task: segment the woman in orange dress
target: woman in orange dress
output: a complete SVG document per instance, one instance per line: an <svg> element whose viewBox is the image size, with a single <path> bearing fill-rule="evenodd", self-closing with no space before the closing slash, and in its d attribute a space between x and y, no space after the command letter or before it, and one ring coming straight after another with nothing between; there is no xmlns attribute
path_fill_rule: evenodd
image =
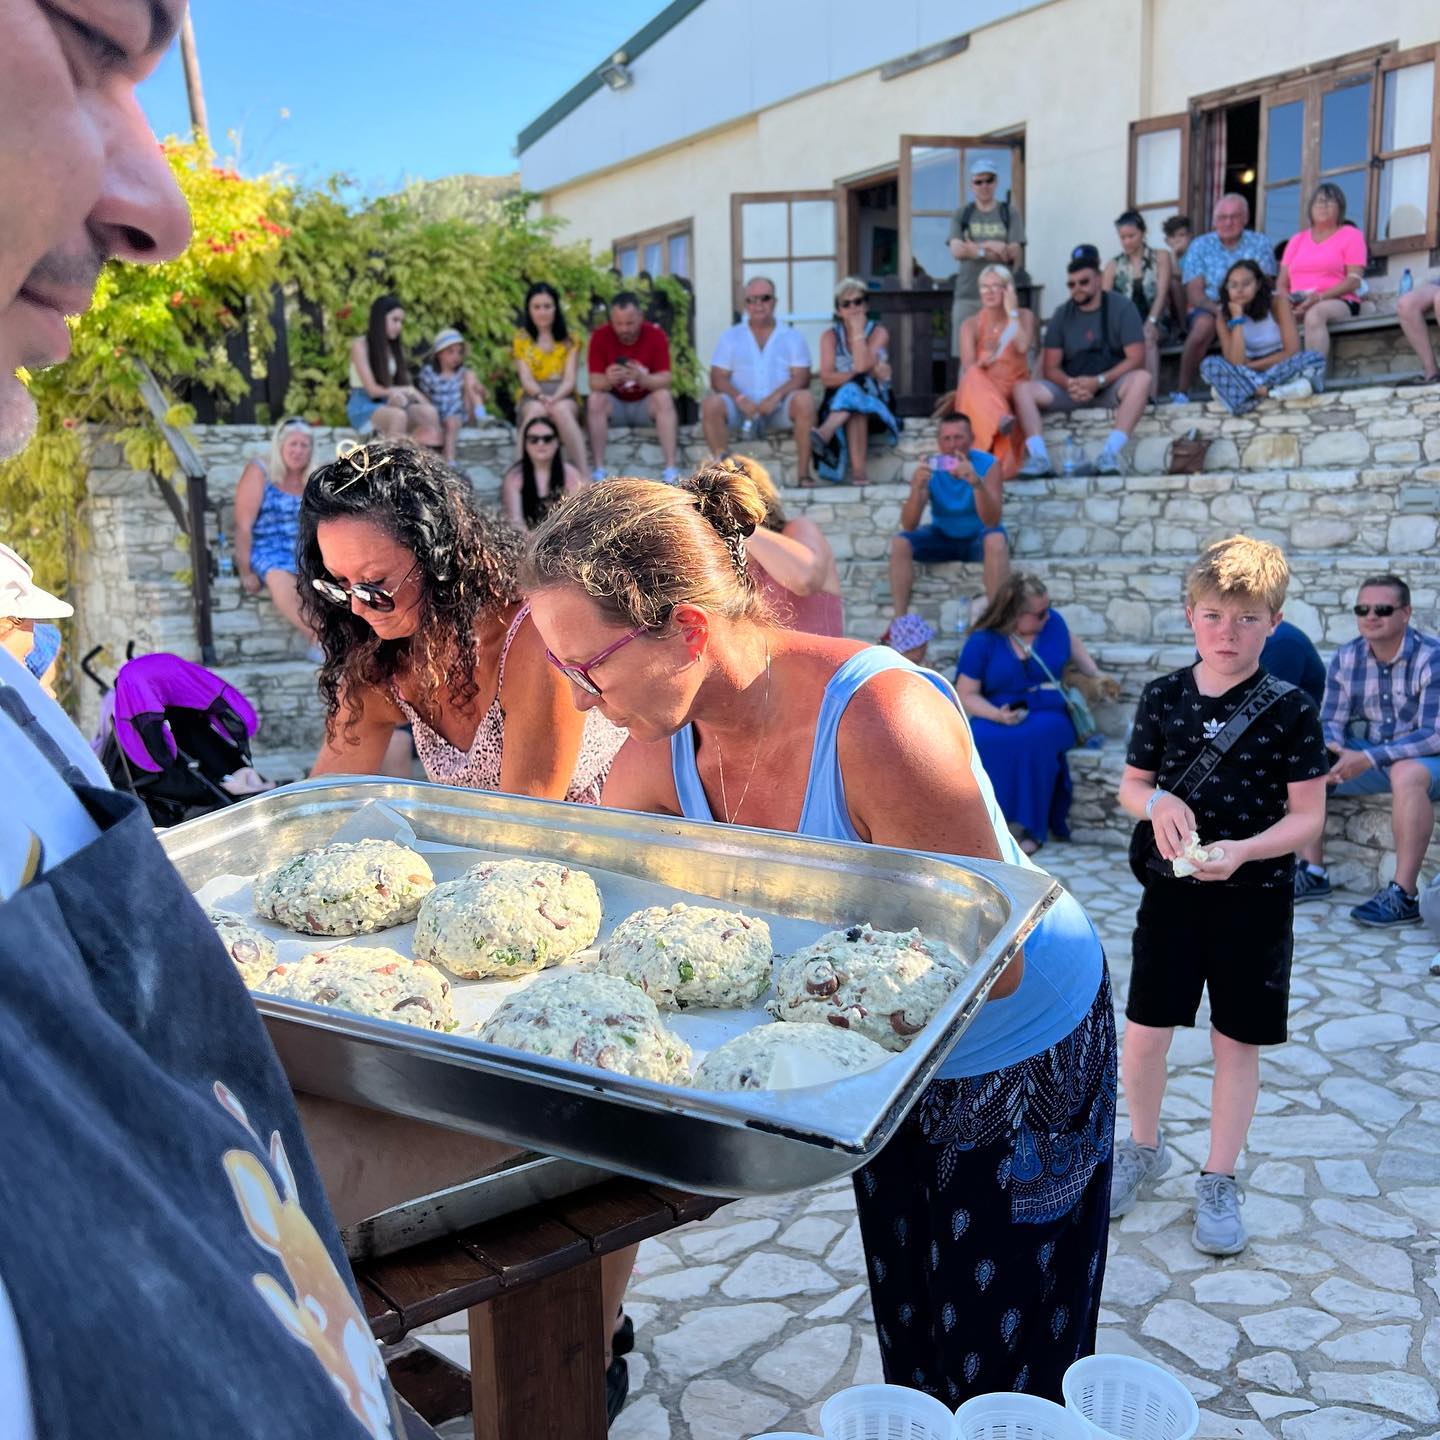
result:
<svg viewBox="0 0 1440 1440"><path fill-rule="evenodd" d="M955 398L955 408L970 418L976 448L995 455L1002 479L1012 479L1024 458L1023 436L1010 403L1015 384L1031 377L1028 355L1036 344L1036 322L1032 311L1020 308L1012 274L1007 267L998 264L986 267L979 278L980 310L962 324L960 335L961 375Z"/></svg>

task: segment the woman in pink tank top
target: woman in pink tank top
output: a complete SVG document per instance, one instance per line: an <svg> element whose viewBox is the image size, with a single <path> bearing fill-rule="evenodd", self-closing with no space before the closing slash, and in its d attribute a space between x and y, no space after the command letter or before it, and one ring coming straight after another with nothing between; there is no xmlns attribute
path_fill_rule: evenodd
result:
<svg viewBox="0 0 1440 1440"><path fill-rule="evenodd" d="M837 564L832 549L818 525L806 517L789 518L783 508L779 494L765 467L749 457L733 456L707 467L746 475L754 482L766 504L766 520L747 540L748 559L757 585L769 603L776 622L784 628L833 637L844 635L843 602Z"/></svg>
<svg viewBox="0 0 1440 1440"><path fill-rule="evenodd" d="M570 704L567 684L545 660L545 649L514 584L521 537L476 504L468 479L414 446L376 442L316 470L307 482L301 509L300 590L305 611L326 653L318 681L326 706L326 736L312 773L379 773L388 742L398 726L411 725L426 776L434 782L595 804L625 734L599 715L580 716Z"/></svg>

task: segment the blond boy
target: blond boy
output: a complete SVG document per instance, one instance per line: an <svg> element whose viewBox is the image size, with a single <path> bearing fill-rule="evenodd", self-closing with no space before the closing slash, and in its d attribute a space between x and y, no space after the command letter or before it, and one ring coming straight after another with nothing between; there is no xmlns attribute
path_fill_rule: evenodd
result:
<svg viewBox="0 0 1440 1440"><path fill-rule="evenodd" d="M1202 993L1208 990L1214 1067L1209 1154L1197 1183L1193 1244L1207 1254L1237 1254L1246 1243L1234 1170L1259 1096L1259 1047L1286 1041L1292 935L1294 853L1323 830L1328 759L1317 712L1309 696L1263 671L1259 654L1280 619L1290 575L1284 557L1274 545L1236 535L1209 547L1185 577L1186 612L1200 660L1148 684L1139 702L1118 799L1136 821L1130 862L1144 889L1137 917L1121 1067L1132 1135L1116 1145L1111 1217L1127 1213L1144 1187L1168 1170L1170 1159L1159 1124L1173 1027L1194 1025Z"/></svg>

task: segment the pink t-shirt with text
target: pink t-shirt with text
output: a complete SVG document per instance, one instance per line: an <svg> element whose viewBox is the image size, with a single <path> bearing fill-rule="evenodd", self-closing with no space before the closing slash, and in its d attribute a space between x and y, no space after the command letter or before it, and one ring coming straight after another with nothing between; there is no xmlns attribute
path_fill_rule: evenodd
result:
<svg viewBox="0 0 1440 1440"><path fill-rule="evenodd" d="M1297 293L1322 291L1340 282L1349 266L1364 267L1367 262L1367 250L1363 235L1356 226L1342 225L1334 234L1319 244L1314 241L1308 228L1296 233L1286 245L1283 262L1289 274L1291 290Z"/></svg>

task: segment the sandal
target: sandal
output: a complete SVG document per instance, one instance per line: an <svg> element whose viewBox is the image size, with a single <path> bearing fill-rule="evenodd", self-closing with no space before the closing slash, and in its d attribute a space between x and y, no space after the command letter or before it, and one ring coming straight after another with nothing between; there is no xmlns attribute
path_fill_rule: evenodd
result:
<svg viewBox="0 0 1440 1440"><path fill-rule="evenodd" d="M1440 372L1430 375L1411 375L1393 382L1395 388L1417 387L1440 384Z"/></svg>
<svg viewBox="0 0 1440 1440"><path fill-rule="evenodd" d="M816 480L813 474L809 474L796 480L797 488L804 488L809 489L816 488L817 484Z"/></svg>

